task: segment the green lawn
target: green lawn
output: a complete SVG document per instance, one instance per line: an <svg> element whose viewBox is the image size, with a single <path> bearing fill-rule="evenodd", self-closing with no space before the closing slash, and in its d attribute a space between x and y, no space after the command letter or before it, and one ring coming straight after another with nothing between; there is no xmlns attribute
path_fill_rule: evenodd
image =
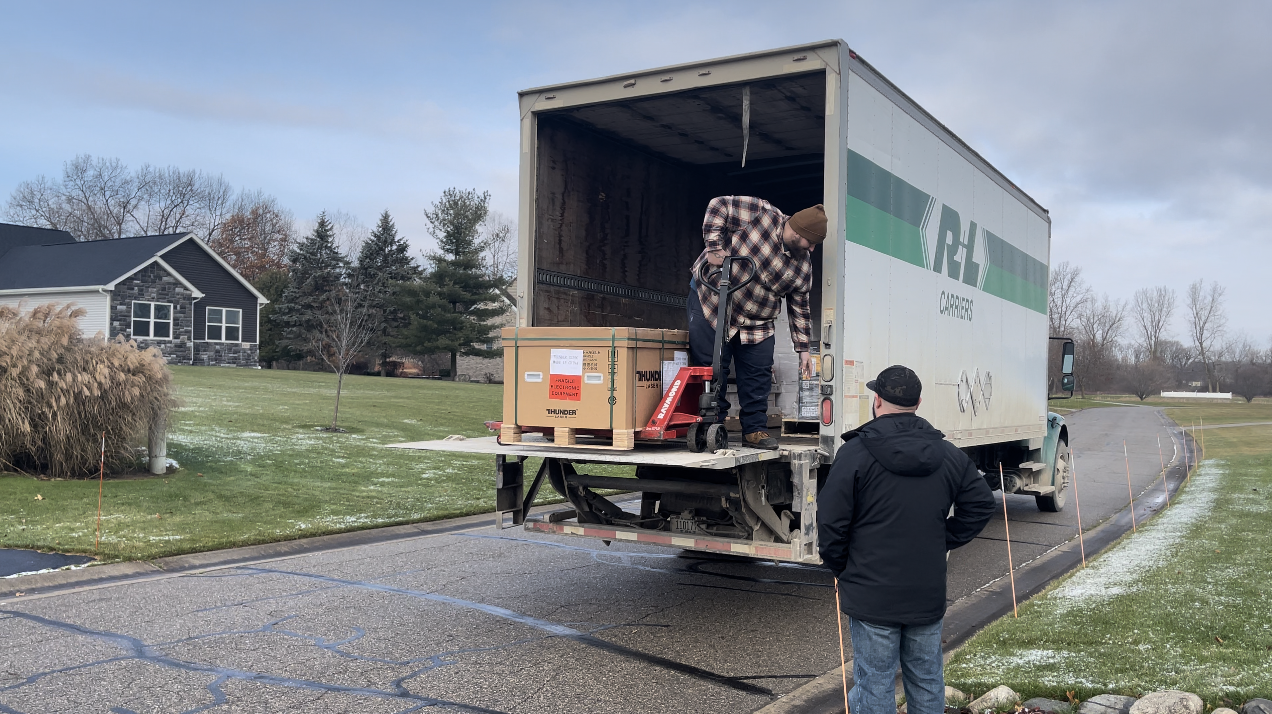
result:
<svg viewBox="0 0 1272 714"><path fill-rule="evenodd" d="M990 625L954 654L946 668L947 684L978 693L1005 683L1026 697L1042 695L1064 700L1065 691L1075 691L1080 699L1107 692L1136 696L1166 688L1196 692L1212 706L1239 704L1250 697L1272 697L1272 532L1267 526L1272 515L1272 426L1219 428L1206 431L1206 458L1169 509L1072 574L1021 606L1019 621L1009 616ZM1270 405L1257 403L1169 408L1166 413L1181 424L1204 417L1207 424L1272 420Z"/></svg>
<svg viewBox="0 0 1272 714"><path fill-rule="evenodd" d="M1146 406L1167 408L1180 425L1187 427L1194 423L1203 421L1207 424L1240 423L1263 421L1272 421L1272 399L1257 398L1249 404L1243 399L1217 403L1192 400L1164 399L1160 397L1150 397L1143 401L1132 395L1089 395L1085 398L1075 396L1071 399L1049 399L1049 410L1062 414L1082 409L1116 406Z"/></svg>
<svg viewBox="0 0 1272 714"><path fill-rule="evenodd" d="M483 422L501 416L501 386L358 376L346 377L339 422L349 433L324 433L315 429L330 423L335 375L305 372L174 366L177 394L183 405L171 420L168 453L182 468L169 477L106 480L103 497L101 559L139 559L493 511L494 505L493 458L386 449L383 444L441 438L451 434L489 436ZM47 481L14 474L0 474L0 547L31 548L93 554L98 485L96 481ZM557 495L547 488L541 498Z"/></svg>

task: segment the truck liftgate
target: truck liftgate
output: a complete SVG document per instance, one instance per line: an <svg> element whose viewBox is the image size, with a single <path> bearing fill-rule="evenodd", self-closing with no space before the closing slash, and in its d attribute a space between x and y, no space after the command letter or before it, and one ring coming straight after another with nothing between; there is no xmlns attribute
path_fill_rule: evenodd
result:
<svg viewBox="0 0 1272 714"><path fill-rule="evenodd" d="M682 444L614 451L581 446L562 447L529 435L521 443L502 445L493 437L414 442L389 445L398 448L494 456L496 473L496 528L523 525L526 530L540 533L649 544L780 561L817 564L816 503L819 473L829 460L810 439L790 439L777 451L740 448L704 453L687 452ZM541 516L527 515L545 482L573 507ZM591 463L636 466L636 479L591 475L578 471ZM596 490L629 491L639 495L639 511L626 510ZM532 457L542 458L535 473L527 480L526 463Z"/></svg>

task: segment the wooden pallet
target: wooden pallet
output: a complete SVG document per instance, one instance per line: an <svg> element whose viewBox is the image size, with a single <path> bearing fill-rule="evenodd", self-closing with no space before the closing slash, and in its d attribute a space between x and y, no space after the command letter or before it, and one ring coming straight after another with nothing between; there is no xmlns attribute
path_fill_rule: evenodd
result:
<svg viewBox="0 0 1272 714"><path fill-rule="evenodd" d="M611 445L589 443L585 442L580 444L578 440L580 435L575 428L565 427L555 427L553 435L553 445L558 446L615 450L632 450L635 446L635 430L610 430Z"/></svg>
<svg viewBox="0 0 1272 714"><path fill-rule="evenodd" d="M635 430L580 430L568 427L557 427L552 430L550 442L527 442L523 440L523 427L505 423L501 428L499 440L501 444L524 444L528 446L543 446L568 447L584 449L631 450L635 448ZM610 437L611 444L593 443L593 438L603 439ZM531 431L542 431L531 426ZM581 437L583 442L578 442Z"/></svg>

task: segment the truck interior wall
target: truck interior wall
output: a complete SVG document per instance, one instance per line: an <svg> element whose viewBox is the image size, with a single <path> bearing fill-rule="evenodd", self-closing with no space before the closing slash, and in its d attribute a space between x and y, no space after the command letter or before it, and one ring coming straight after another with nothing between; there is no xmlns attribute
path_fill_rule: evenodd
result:
<svg viewBox="0 0 1272 714"><path fill-rule="evenodd" d="M681 298L679 305L543 284L536 285L534 324L538 326L618 326L685 329L684 303L690 266L701 250L701 217L710 196L701 171L656 156L604 136L567 119L542 118L539 123L535 226L535 264L538 269L652 291Z"/></svg>
<svg viewBox="0 0 1272 714"><path fill-rule="evenodd" d="M765 199L788 214L823 201L825 78L819 72L751 83L751 132L748 161L743 167L741 117L730 112L742 105L742 86L731 86L540 114L538 122L534 227L535 279L532 324L539 326L617 326L685 329L684 305L691 265L702 250L702 220L709 199L722 195L754 195ZM820 308L820 251L813 252L815 276L814 313ZM813 314L814 331L820 327L818 316ZM670 146L664 152L650 146Z"/></svg>

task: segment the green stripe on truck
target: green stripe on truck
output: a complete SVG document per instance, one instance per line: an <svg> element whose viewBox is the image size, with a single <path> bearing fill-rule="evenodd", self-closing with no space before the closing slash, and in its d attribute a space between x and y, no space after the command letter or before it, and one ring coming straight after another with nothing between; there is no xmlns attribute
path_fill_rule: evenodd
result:
<svg viewBox="0 0 1272 714"><path fill-rule="evenodd" d="M848 196L846 201L847 229L848 240L925 269L923 238L920 229L852 196Z"/></svg>
<svg viewBox="0 0 1272 714"><path fill-rule="evenodd" d="M984 282L981 289L987 293L1004 299L1045 315L1047 311L1047 303L1048 299L1047 288L1038 286L1003 270L998 266L991 263L987 268Z"/></svg>
<svg viewBox="0 0 1272 714"><path fill-rule="evenodd" d="M849 150L847 188L847 194L916 228L921 228L931 196L913 186L857 153Z"/></svg>
<svg viewBox="0 0 1272 714"><path fill-rule="evenodd" d="M926 245L923 233L932 197L856 152L849 150L848 163L847 194L845 206L847 240L921 268L930 268L939 272L947 268L956 280L957 268L964 269L951 258L940 266L928 266ZM963 275L968 284L981 283L980 290L1043 314L1047 311L1048 266L988 230L978 231L983 235L984 281ZM956 213L942 205L942 216L949 212L955 224L962 224ZM957 244L961 236L955 234L951 239ZM974 220L968 227L976 230ZM951 245L948 249L957 250L957 245Z"/></svg>

